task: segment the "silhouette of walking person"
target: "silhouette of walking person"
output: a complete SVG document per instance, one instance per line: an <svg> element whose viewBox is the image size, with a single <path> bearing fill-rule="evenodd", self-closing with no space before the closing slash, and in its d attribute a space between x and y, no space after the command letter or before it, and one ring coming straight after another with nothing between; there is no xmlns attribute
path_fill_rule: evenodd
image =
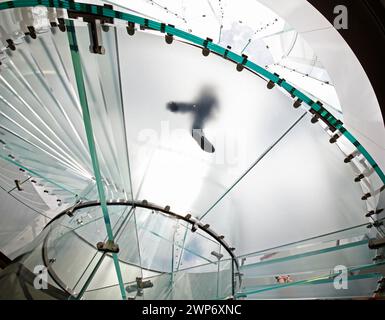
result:
<svg viewBox="0 0 385 320"><path fill-rule="evenodd" d="M215 148L211 143L205 136L203 129L205 124L208 120L212 118L214 110L218 108L218 103L216 98L213 93L211 89L207 88L203 88L199 97L195 103L187 103L171 102L167 104L167 108L172 112L189 113L193 113L193 121L191 129L193 139L195 140L203 151L210 153L215 153Z"/></svg>

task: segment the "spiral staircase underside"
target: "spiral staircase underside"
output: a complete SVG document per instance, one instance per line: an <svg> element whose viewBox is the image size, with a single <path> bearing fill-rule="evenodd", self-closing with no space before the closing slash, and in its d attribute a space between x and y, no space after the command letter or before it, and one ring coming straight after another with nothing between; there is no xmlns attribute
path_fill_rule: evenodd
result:
<svg viewBox="0 0 385 320"><path fill-rule="evenodd" d="M0 40L4 45L0 58L0 173L2 226L12 222L17 211L19 231L11 228L2 230L1 249L15 262L1 274L0 286L13 288L16 298L95 299L99 298L118 299L222 299L230 297L254 299L361 298L378 294L384 272L383 249L368 249L370 241L383 237L384 173L366 149L343 127L340 112L333 111L296 89L287 81L228 49L168 25L103 7L64 1L40 1L39 4L49 8L35 20L33 9L16 9L14 2L0 2ZM192 114L172 113L167 107L169 103L195 106L207 100L206 94L216 100L217 110L204 127L205 135L215 145L215 153L205 153L191 136ZM33 289L33 268L41 263L48 268L50 286L45 295ZM349 285L348 290L335 290L334 280L338 274L335 266L347 266ZM97 242L119 244L119 253L109 246L106 252L96 248ZM34 238L41 233L28 247L19 248L24 237ZM290 274L291 281L280 283L276 278ZM150 280L151 287L140 287ZM26 1L26 7L36 4Z"/></svg>

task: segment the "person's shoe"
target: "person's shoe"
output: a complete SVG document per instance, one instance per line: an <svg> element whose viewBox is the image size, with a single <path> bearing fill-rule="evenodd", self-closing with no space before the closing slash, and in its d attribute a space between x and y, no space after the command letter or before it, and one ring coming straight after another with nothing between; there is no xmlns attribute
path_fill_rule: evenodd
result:
<svg viewBox="0 0 385 320"><path fill-rule="evenodd" d="M215 152L215 148L214 147L211 143L205 136L202 129L193 129L192 134L192 136L194 139L198 144L202 150L209 153L213 153Z"/></svg>
<svg viewBox="0 0 385 320"><path fill-rule="evenodd" d="M167 104L167 109L171 111L172 112L177 112L179 108L178 109L178 104L174 102L171 102Z"/></svg>

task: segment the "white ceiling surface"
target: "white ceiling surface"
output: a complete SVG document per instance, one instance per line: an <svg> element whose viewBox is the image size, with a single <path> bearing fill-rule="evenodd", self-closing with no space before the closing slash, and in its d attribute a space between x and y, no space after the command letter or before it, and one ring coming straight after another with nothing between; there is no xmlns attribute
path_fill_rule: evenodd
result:
<svg viewBox="0 0 385 320"><path fill-rule="evenodd" d="M346 126L367 149L383 169L385 167L385 130L380 109L375 93L365 72L354 53L338 32L314 7L305 0L293 0L289 1L273 0L258 0L283 18L295 29L312 48L319 58L327 71L337 92L341 105L344 117L344 122Z"/></svg>
<svg viewBox="0 0 385 320"><path fill-rule="evenodd" d="M122 80L133 189L138 198L169 206L178 213L191 213L198 218L229 188L264 151L282 135L304 111L292 109L292 100L277 89L268 91L265 81L246 71L238 74L233 63L227 62L214 54L204 58L199 49L193 49L188 45L176 42L170 46L161 38L147 33L137 33L135 37L121 43L120 54L126 58L121 63L121 69L131 71L123 74ZM367 210L360 198L363 191L353 181L353 171L343 162L344 156L335 145L330 145L328 137L320 126L311 124L307 116L222 200L202 221L211 224L212 228L221 234L237 249L237 254L243 254L329 232L366 222L363 213ZM218 150L213 154L203 153L191 137L190 128L192 118L187 114L172 113L165 108L168 102L194 102L206 84L211 86L218 100L219 109L206 128L207 135ZM127 37L125 29L119 29L118 37ZM148 56L142 52L152 52Z"/></svg>

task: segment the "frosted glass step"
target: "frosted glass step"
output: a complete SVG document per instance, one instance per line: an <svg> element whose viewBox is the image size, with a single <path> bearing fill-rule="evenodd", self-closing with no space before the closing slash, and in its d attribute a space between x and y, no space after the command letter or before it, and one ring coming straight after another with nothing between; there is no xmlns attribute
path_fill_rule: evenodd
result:
<svg viewBox="0 0 385 320"><path fill-rule="evenodd" d="M312 270L323 269L340 265L350 266L359 265L370 263L375 255L375 251L368 249L368 238L365 236L358 237L310 245L305 245L285 251L269 252L259 256L245 259L241 268L241 272L243 273L245 278L255 276L279 274L289 274L295 272L303 272ZM258 262L249 262L249 260L258 260Z"/></svg>

